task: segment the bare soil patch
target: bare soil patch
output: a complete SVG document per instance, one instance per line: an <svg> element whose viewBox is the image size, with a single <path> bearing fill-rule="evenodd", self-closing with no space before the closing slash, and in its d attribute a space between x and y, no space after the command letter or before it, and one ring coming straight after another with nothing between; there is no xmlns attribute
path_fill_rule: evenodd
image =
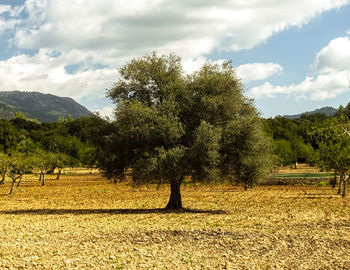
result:
<svg viewBox="0 0 350 270"><path fill-rule="evenodd" d="M169 194L169 186L162 186L158 191L155 185L135 187L125 183L113 184L97 174L63 175L61 180L54 180L54 176L48 177L47 186L42 187L33 176L26 176L21 186L15 190L13 196L7 195L10 183L0 186L0 269L264 269L350 269L350 212L349 199L341 199L330 187L310 186L262 186L246 191L242 187L222 185L211 186L189 185L182 187L183 204L188 209L178 212L167 212L161 209L166 205Z"/></svg>

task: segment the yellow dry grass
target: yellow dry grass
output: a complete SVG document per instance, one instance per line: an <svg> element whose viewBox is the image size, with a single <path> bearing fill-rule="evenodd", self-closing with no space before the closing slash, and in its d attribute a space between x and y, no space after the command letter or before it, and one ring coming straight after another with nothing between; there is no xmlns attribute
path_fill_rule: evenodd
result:
<svg viewBox="0 0 350 270"><path fill-rule="evenodd" d="M125 183L113 184L97 174L83 174L79 175L63 175L61 180L57 181L50 176L46 186L42 187L33 176L27 176L22 185L16 189L13 196L7 195L10 183L0 186L0 269L183 269L350 269L350 199L342 199L329 187L303 186L261 186L245 192L240 186L219 185L215 186L189 185L182 187L183 205L193 210L175 213L168 213L158 209L166 205L169 194L169 186L163 186L158 190L152 185L137 188Z"/></svg>

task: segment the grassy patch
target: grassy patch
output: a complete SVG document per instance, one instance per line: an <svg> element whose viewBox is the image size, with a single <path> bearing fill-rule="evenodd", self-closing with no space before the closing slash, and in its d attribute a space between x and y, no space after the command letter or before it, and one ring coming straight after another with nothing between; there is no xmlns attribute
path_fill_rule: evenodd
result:
<svg viewBox="0 0 350 270"><path fill-rule="evenodd" d="M315 178L330 177L334 176L334 173L324 172L326 173L319 172L317 173L284 173L276 174L275 177L282 178L307 178L311 177Z"/></svg>
<svg viewBox="0 0 350 270"><path fill-rule="evenodd" d="M329 181L321 181L316 184L318 186L326 186L330 184Z"/></svg>

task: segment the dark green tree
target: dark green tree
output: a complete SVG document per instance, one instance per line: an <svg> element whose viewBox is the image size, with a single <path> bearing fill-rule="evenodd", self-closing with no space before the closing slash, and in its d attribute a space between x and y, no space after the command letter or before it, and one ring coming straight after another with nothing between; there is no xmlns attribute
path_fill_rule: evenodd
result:
<svg viewBox="0 0 350 270"><path fill-rule="evenodd" d="M14 126L8 121L6 120L0 119L0 151L1 151L5 153L9 153L16 150L17 144L17 139L18 133Z"/></svg>
<svg viewBox="0 0 350 270"><path fill-rule="evenodd" d="M277 161L279 166L284 166L293 164L295 162L295 158L290 142L284 139L279 139L275 141L274 140L274 145L275 153L277 157Z"/></svg>
<svg viewBox="0 0 350 270"><path fill-rule="evenodd" d="M182 209L180 186L186 176L191 176L193 181L208 182L227 180L243 182L246 187L256 184L264 176L270 165L270 143L264 133L260 117L251 100L243 97L243 87L229 63L220 65L206 64L197 72L188 77L184 75L180 58L172 54L159 56L154 53L132 61L120 69L121 79L109 90L108 95L116 104L115 121L97 126L94 136L98 151L99 166L108 178L121 179L126 171L131 169L133 181L141 183L169 183L171 188L170 199L165 209Z"/></svg>

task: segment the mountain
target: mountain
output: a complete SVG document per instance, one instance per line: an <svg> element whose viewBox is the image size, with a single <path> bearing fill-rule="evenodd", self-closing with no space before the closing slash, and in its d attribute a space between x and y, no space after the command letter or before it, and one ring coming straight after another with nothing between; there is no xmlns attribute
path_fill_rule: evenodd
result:
<svg viewBox="0 0 350 270"><path fill-rule="evenodd" d="M331 107L322 107L322 108L314 110L314 111L305 112L300 114L294 115L284 115L283 117L290 119L297 119L301 117L301 116L305 114L307 115L318 114L316 113L325 114L327 116L333 116L338 110L338 109Z"/></svg>
<svg viewBox="0 0 350 270"><path fill-rule="evenodd" d="M37 92L6 91L0 91L0 118L9 119L14 118L17 112L21 112L28 118L33 119L35 118L41 122L56 122L61 117L66 118L70 117L77 118L91 114L86 108L75 101L71 98L67 97L61 97L49 94L45 94Z"/></svg>

